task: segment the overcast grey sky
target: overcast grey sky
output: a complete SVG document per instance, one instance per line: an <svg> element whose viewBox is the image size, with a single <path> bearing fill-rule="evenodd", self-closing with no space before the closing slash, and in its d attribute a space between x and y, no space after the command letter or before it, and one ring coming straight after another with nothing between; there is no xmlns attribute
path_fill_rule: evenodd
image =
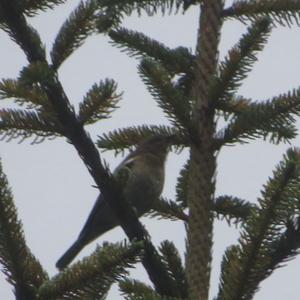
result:
<svg viewBox="0 0 300 300"><path fill-rule="evenodd" d="M1 142L0 155L13 192L20 219L22 220L28 245L51 275L56 275L55 262L74 240L79 232L97 196L97 192L87 171L72 147L62 138L32 146L29 139L20 144L15 140L8 143ZM115 128L138 124L167 124L166 120L147 91L136 72L137 61L109 45L108 38L98 35L92 37L62 65L59 74L67 94L76 107L92 84L106 78L112 78L118 82L119 91L124 91L124 96L120 103L120 109L115 112L112 119L100 122L95 126L87 128L96 141L97 136ZM275 146L263 141L255 141L248 145L224 148L218 158L217 185L217 194L232 194L255 202L262 187L276 165L280 160L288 145ZM273 31L268 45L260 56L254 70L241 88L241 93L256 100L265 100L275 95L299 86L300 80L298 73L300 65L300 29L295 26L291 29L279 27ZM185 15L149 17L138 18L133 16L124 20L124 26L141 31L171 47L186 46L194 50L199 11L193 7ZM299 281L300 260L296 259L264 281L255 299L298 299L300 290ZM64 19L79 1L68 1L69 3L47 13L42 13L31 21L33 26L38 29L49 52L56 34ZM0 78L15 78L26 63L25 57L19 48L8 37L4 32L0 32L1 47L0 52ZM226 222L216 222L214 241L214 256L211 297L216 294L217 289L220 259L225 248L236 241L237 228L228 228ZM183 255L185 234L181 222L153 221L143 218L144 223L152 235L156 244L165 239L173 240ZM168 160L164 196L173 197L176 176L187 156L185 152L179 155L171 154ZM245 27L238 22L228 21L224 27L220 51L222 58L227 51L239 38ZM108 233L90 245L80 254L79 258L89 254L94 249L96 244L105 241L118 241L126 237L120 228ZM14 300L11 288L0 274L0 299ZM121 155L115 158L110 152L102 154L113 169L122 160ZM148 280L140 266L132 275ZM115 287L108 299L120 299ZM299 139L295 139L292 145L299 146Z"/></svg>

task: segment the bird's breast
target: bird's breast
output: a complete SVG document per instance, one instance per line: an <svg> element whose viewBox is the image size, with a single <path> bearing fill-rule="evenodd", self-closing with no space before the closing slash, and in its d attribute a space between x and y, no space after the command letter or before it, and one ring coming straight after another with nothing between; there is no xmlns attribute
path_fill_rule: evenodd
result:
<svg viewBox="0 0 300 300"><path fill-rule="evenodd" d="M124 191L124 195L129 202L136 208L139 214L143 214L151 208L151 203L156 200L160 195L162 191L164 182L164 174L161 172L157 172L156 170L149 172L133 172L130 177L127 185Z"/></svg>

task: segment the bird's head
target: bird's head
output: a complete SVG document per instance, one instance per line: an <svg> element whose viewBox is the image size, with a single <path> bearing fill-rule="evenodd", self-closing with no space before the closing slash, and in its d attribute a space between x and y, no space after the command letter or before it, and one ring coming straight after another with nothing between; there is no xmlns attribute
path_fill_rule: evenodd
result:
<svg viewBox="0 0 300 300"><path fill-rule="evenodd" d="M129 159L133 157L140 156L142 156L146 154L150 154L154 155L158 157L163 161L165 160L168 153L172 144L173 138L173 136L161 135L155 135L150 137L149 137L139 143L134 151L131 152L127 158Z"/></svg>
<svg viewBox="0 0 300 300"><path fill-rule="evenodd" d="M160 153L166 155L170 149L170 147L172 144L172 136L162 135L156 135L147 138L137 145L136 149L134 152L137 154L141 152L142 153L151 153L155 154Z"/></svg>

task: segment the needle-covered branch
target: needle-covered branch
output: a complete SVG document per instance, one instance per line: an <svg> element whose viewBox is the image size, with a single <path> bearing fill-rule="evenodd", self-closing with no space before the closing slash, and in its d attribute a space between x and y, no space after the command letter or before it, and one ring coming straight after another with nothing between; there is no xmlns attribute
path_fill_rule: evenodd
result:
<svg viewBox="0 0 300 300"><path fill-rule="evenodd" d="M59 123L53 118L45 114L30 110L12 109L0 109L0 133L3 139L11 140L12 139L16 139L23 140L35 136L33 143L39 142L46 138L52 138L63 135L63 128L61 128Z"/></svg>
<svg viewBox="0 0 300 300"><path fill-rule="evenodd" d="M298 226L285 226L299 214L300 192L300 154L299 149L289 149L283 160L274 171L273 176L264 187L257 209L252 210L246 221L242 223L242 229L238 245L230 248L225 254L223 259L219 290L216 300L229 300L252 299L262 280L266 278L283 262L289 257L298 253L299 242L298 238L288 246L286 242L299 231Z"/></svg>
<svg viewBox="0 0 300 300"><path fill-rule="evenodd" d="M98 2L100 7L107 10L112 10L119 11L119 14L124 15L130 15L134 12L137 12L140 16L140 14L145 13L151 16L159 12L166 13L170 13L173 11L177 12L181 7L185 9L191 4L186 2L195 2L197 1L177 0L124 0L120 2L119 0L99 0Z"/></svg>
<svg viewBox="0 0 300 300"><path fill-rule="evenodd" d="M190 99L177 87L172 83L172 79L170 75L167 71L161 64L150 59L143 59L139 67L139 72L149 91L156 100L159 106L162 108L166 115L174 125L176 127L181 129L182 131L187 132L191 131L191 106Z"/></svg>
<svg viewBox="0 0 300 300"><path fill-rule="evenodd" d="M0 10L1 14L0 24L0 28L4 30L8 33L12 40L16 42L21 48L24 52L29 62L44 61L46 58L46 54L38 33L35 29L28 24L23 14L18 8L16 3L13 3L13 1L4 0L0 2Z"/></svg>
<svg viewBox="0 0 300 300"><path fill-rule="evenodd" d="M88 91L83 100L79 105L79 120L84 124L92 124L102 119L106 119L110 117L111 113L118 107L117 105L121 97L121 94L117 94L116 90L118 85L112 80L107 79L104 81L102 81L98 84L94 84L90 90Z"/></svg>
<svg viewBox="0 0 300 300"><path fill-rule="evenodd" d="M51 279L43 283L39 290L39 300L72 299L104 299L104 297L113 283L118 281L128 275L127 268L132 268L134 264L139 262L143 246L141 243L135 243L127 245L126 243L119 243L117 244L105 244L101 247L97 247L93 254L60 273Z"/></svg>
<svg viewBox="0 0 300 300"><path fill-rule="evenodd" d="M14 5L17 5L20 10L21 11L27 16L31 17L36 15L37 14L41 11L45 11L49 9L53 9L54 7L64 3L68 0L22 0L20 1L15 1Z"/></svg>
<svg viewBox="0 0 300 300"><path fill-rule="evenodd" d="M180 171L179 175L177 179L176 190L176 201L181 207L186 208L188 207L187 199L188 191L188 184L189 166L190 162L188 161L187 161Z"/></svg>
<svg viewBox="0 0 300 300"><path fill-rule="evenodd" d="M178 12L182 6L183 12L191 5L197 1L179 0L125 0L121 1L117 0L97 0L98 8L102 11L98 16L97 26L99 33L106 32L112 28L116 29L120 27L121 23L125 16L129 16L136 12L140 17L143 12L149 16L152 16L159 12L163 12L161 14L170 13L173 11Z"/></svg>
<svg viewBox="0 0 300 300"><path fill-rule="evenodd" d="M214 206L214 211L216 215L217 218L225 218L229 223L234 222L232 223L245 222L253 210L257 209L256 205L239 198L226 195L222 195L224 196L219 196L215 199Z"/></svg>
<svg viewBox="0 0 300 300"><path fill-rule="evenodd" d="M159 249L162 255L164 263L165 263L167 269L176 283L176 286L178 290L178 298L185 299L189 298L188 297L188 290L186 274L184 266L183 266L181 258L177 249L173 243L169 241L166 240L161 243L161 245Z"/></svg>
<svg viewBox="0 0 300 300"><path fill-rule="evenodd" d="M82 0L79 4L62 26L56 37L51 53L52 64L54 69L58 69L61 64L77 49L81 46L86 38L95 30L96 26L96 20L97 2L94 0L90 0L83 2Z"/></svg>
<svg viewBox="0 0 300 300"><path fill-rule="evenodd" d="M25 240L22 224L18 217L16 208L14 204L13 197L6 177L2 170L2 166L0 163L0 258L1 270L4 274L7 280L13 287L17 299L28 300L36 300L36 292L42 282L48 278L47 274L43 269L39 262L30 251Z"/></svg>
<svg viewBox="0 0 300 300"><path fill-rule="evenodd" d="M150 136L160 135L165 136L174 136L174 142L173 144L179 147L182 147L182 145L186 145L187 143L184 138L175 127L166 126L162 125L142 125L140 126L134 126L126 128L114 130L106 134L106 133L99 137L97 144L99 148L106 150L114 150L116 154L124 151L125 149L130 148L135 145L140 141L145 139ZM176 135L179 138L175 138Z"/></svg>
<svg viewBox="0 0 300 300"><path fill-rule="evenodd" d="M113 44L120 48L125 52L132 56L140 58L152 58L161 63L170 74L190 73L194 57L187 48L183 47L179 47L174 49L171 49L162 43L150 38L144 34L136 31L130 30L123 28L118 28L117 30L113 30L109 32L109 37L113 40Z"/></svg>
<svg viewBox="0 0 300 300"><path fill-rule="evenodd" d="M299 116L300 112L300 89L294 89L296 90L278 96L266 101L248 102L244 101L240 108L241 108L230 121L228 125L217 133L220 145L229 144L240 142L245 142L249 139L261 137L265 139L269 138L271 142L276 143L283 141L288 141L295 137L297 132L297 129L295 125L296 120L295 116Z"/></svg>
<svg viewBox="0 0 300 300"><path fill-rule="evenodd" d="M223 15L225 17L238 19L244 22L248 20L255 21L262 17L269 17L275 25L290 26L294 24L300 25L300 0L270 0L266 1L256 0L238 0L233 3L230 7L224 10Z"/></svg>
<svg viewBox="0 0 300 300"><path fill-rule="evenodd" d="M186 222L188 221L188 215L184 212L184 208L175 202L171 200L165 199L159 199L153 203L150 212L149 212L145 214L151 217L154 217L162 219L167 219L176 221L179 220Z"/></svg>
<svg viewBox="0 0 300 300"><path fill-rule="evenodd" d="M138 280L126 279L119 281L119 287L121 292L124 297L125 300L181 300L181 299L173 297L162 296L155 291L152 287Z"/></svg>
<svg viewBox="0 0 300 300"><path fill-rule="evenodd" d="M295 258L300 252L300 220L298 216L295 220L288 220L287 222L285 231L281 234L279 238L274 241L272 247L274 250L271 256L269 268L274 270L281 267L285 266L287 262Z"/></svg>
<svg viewBox="0 0 300 300"><path fill-rule="evenodd" d="M220 68L219 73L211 89L211 96L217 109L223 109L221 108L227 104L225 103L230 101L248 75L257 59L258 52L263 50L264 46L267 42L267 39L270 34L271 28L269 18L262 18L253 23L235 46L231 49L229 51L223 62L220 63Z"/></svg>
<svg viewBox="0 0 300 300"><path fill-rule="evenodd" d="M48 100L46 95L39 86L27 86L23 84L20 80L10 79L3 79L0 83L0 99L7 99L11 98L16 103L21 106L25 106L28 109L35 109L39 111L44 109L48 111L51 110L51 106Z"/></svg>
<svg viewBox="0 0 300 300"><path fill-rule="evenodd" d="M107 169L102 165L99 153L90 137L84 129L82 124L78 119L65 93L56 73L54 72L40 83L43 90L46 94L52 106L57 118L64 130L64 134L73 145L89 171L104 197L111 200L108 203L119 220L122 227L128 236L130 240L144 241L145 253L143 260L143 264L155 286L160 293L167 295L172 295L173 291L172 284L169 277L160 261L159 257L155 249L141 224L137 218L132 208L127 203L122 195L121 189L115 181L110 175ZM11 1L4 0L0 2L0 9L4 12L6 17L5 22L7 29L11 36L20 46L26 55L29 62L47 65L43 48L42 48L39 37L35 31L31 30L24 16L17 11Z"/></svg>

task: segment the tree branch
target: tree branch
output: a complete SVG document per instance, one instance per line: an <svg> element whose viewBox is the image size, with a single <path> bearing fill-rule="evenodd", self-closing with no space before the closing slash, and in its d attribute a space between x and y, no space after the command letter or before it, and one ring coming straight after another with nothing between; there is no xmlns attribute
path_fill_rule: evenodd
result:
<svg viewBox="0 0 300 300"><path fill-rule="evenodd" d="M132 240L143 241L145 246L145 254L142 262L151 280L159 293L170 296L174 295L176 289L172 286L170 278L160 260L157 252L152 244L148 235L136 216L133 210L122 196L121 189L110 175L107 169L102 165L100 156L93 142L79 121L71 105L55 72L53 72L51 78L41 84L48 98L52 105L57 118L64 129L64 134L74 146L103 195L105 199L109 199L108 203L120 222L121 226L131 241ZM38 34L28 25L24 16L18 12L10 0L2 0L0 3L0 8L3 12L8 33L19 45L26 55L29 62L42 62L47 64L44 52Z"/></svg>

